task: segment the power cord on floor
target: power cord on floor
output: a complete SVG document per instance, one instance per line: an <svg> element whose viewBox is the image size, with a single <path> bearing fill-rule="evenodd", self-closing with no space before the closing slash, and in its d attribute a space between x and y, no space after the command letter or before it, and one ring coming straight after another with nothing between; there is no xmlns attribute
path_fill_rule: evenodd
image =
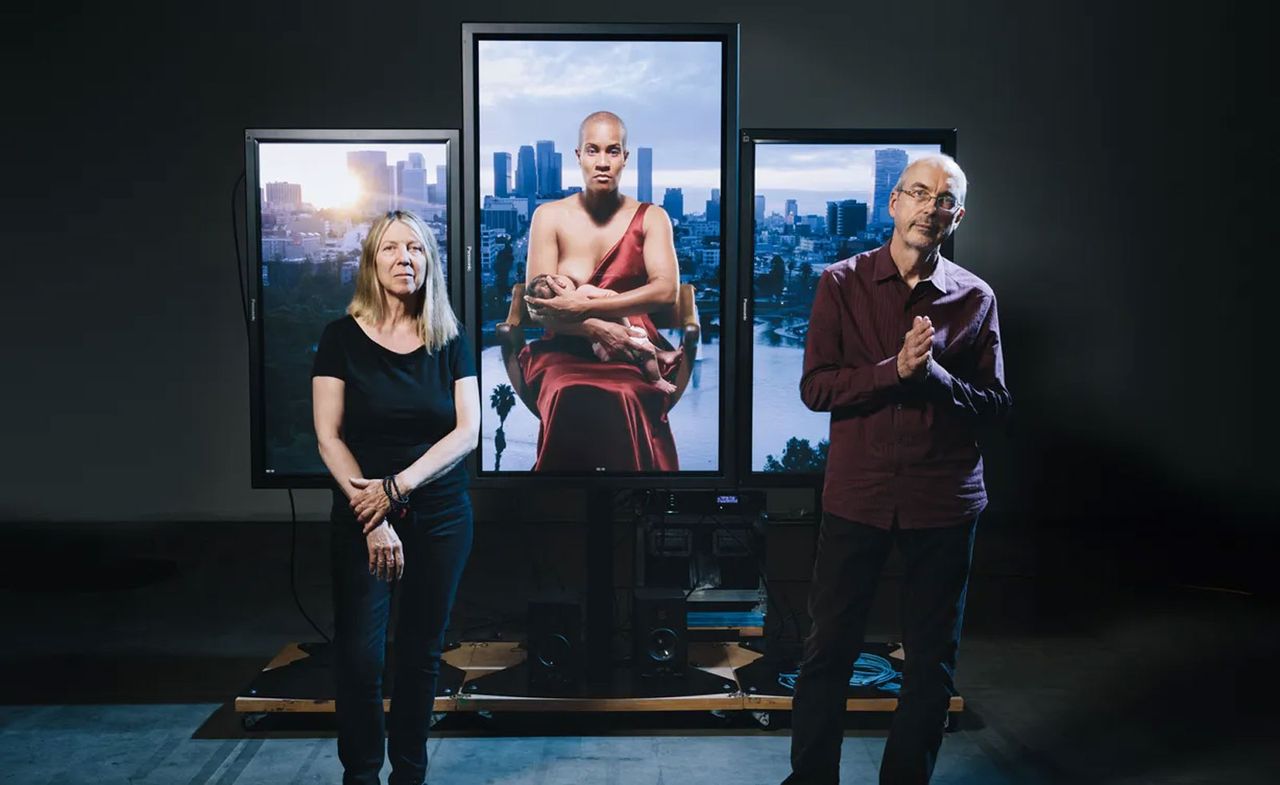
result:
<svg viewBox="0 0 1280 785"><path fill-rule="evenodd" d="M236 260L236 267L239 285L238 291L246 333L246 340L251 342L251 326L249 305L252 277L245 270L245 258L241 255L238 219L237 199L241 186L246 180L246 173L243 169L233 185L231 196L231 214L233 238ZM298 523L293 488L287 489L290 506L291 520L291 536L289 573L291 593L296 606L302 615L326 643L331 643L332 639L315 622L303 607L296 584L297 548L297 531Z"/></svg>
<svg viewBox="0 0 1280 785"><path fill-rule="evenodd" d="M296 557L297 529L298 523L293 488L287 489L290 504L291 522L290 572L290 588L295 603L299 611L317 633L323 638L326 643L332 643L331 638L320 628L306 611L302 604L296 585Z"/></svg>
<svg viewBox="0 0 1280 785"><path fill-rule="evenodd" d="M745 539L732 527L724 526L717 516L710 516L714 525L723 530L749 552L757 554L756 565L758 577L764 588L766 601L778 613L780 620L771 638L766 639L766 648L783 643L786 630L786 624L789 619L795 631L797 644L802 644L804 639L799 611L788 606L785 613L781 605L786 600L780 595L775 596L769 584L762 552Z"/></svg>

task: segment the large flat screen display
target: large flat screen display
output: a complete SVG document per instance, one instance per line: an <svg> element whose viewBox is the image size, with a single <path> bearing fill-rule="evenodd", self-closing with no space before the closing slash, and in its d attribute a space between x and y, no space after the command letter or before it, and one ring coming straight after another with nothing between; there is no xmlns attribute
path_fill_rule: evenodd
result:
<svg viewBox="0 0 1280 785"><path fill-rule="evenodd" d="M477 475L481 478L538 474L567 477L717 477L725 474L726 337L721 328L728 260L736 242L736 27L723 25L639 27L466 26L465 33L468 160L474 167L467 200L475 210L468 231L474 259L468 310L479 353L479 375L484 413ZM628 359L611 354L588 334L553 329L521 299L537 271L561 274L591 298L622 296L666 275L670 269L672 300L606 312L593 300L576 319L609 321L629 328L640 348ZM618 213L593 214L599 174L598 162L612 152L589 136L591 116L620 120L615 188ZM536 243L539 221L550 243Z"/></svg>
<svg viewBox="0 0 1280 785"><path fill-rule="evenodd" d="M818 279L828 265L882 245L892 236L893 224L888 211L888 197L905 167L920 155L955 152L955 133L948 130L837 131L743 130L744 191L751 194L751 221L744 220L743 255L752 305L750 331L743 339L745 405L749 416L749 443L745 462L753 483L816 483L825 469L830 414L809 411L800 399L799 390L808 322Z"/></svg>
<svg viewBox="0 0 1280 785"><path fill-rule="evenodd" d="M319 456L312 421L310 374L317 344L325 324L343 315L351 299L362 243L374 218L396 208L416 213L435 234L447 276L459 233L451 229L457 210L451 175L458 156L456 131L290 130L251 130L246 133L246 192L251 311L253 447L254 487L309 487L327 485L329 476Z"/></svg>

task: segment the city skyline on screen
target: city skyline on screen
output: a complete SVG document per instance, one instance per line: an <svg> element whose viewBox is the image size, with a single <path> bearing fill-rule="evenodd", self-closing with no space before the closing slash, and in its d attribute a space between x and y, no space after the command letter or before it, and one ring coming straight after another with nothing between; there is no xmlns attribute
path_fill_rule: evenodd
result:
<svg viewBox="0 0 1280 785"><path fill-rule="evenodd" d="M887 207L888 197L902 170L919 157L940 152L940 145L816 143L802 144L760 142L755 145L752 242L745 260L752 265L752 291L753 295L750 471L812 475L824 471L830 414L809 411L799 397L805 339L817 281L828 265L882 245L892 235L892 220Z"/></svg>
<svg viewBox="0 0 1280 785"><path fill-rule="evenodd" d="M438 241L442 264L447 274L449 254L447 143L440 141L372 142L281 142L260 140L257 146L258 236L263 334L262 354L263 470L267 475L328 477L317 450L311 412L310 373L317 342L326 323L341 317L352 297L362 244L374 220L388 209L406 209L419 215Z"/></svg>
<svg viewBox="0 0 1280 785"><path fill-rule="evenodd" d="M841 144L757 144L755 152L755 195L765 195L767 202L766 215L774 212L785 214L785 199L796 199L800 214L825 214L827 201L856 199L871 206L873 211L881 206L875 203L876 166L875 155L876 150L902 150L910 162L924 155L941 151L938 145L878 144L864 145Z"/></svg>
<svg viewBox="0 0 1280 785"><path fill-rule="evenodd" d="M494 153L508 153L515 166L521 146L550 141L561 155L564 188L583 185L574 153L580 121L594 111L605 110L620 115L627 127L630 158L622 177L622 191L634 197L638 191L638 147L653 150L653 187L659 198L666 188L681 188L687 202L700 204L710 198L710 190L720 188L722 45L718 42L680 41L525 41L483 40L478 42L480 197L494 196Z"/></svg>
<svg viewBox="0 0 1280 785"><path fill-rule="evenodd" d="M381 153L390 169L388 184L393 194L401 191L406 183L404 163L409 163L411 154L422 156L421 167L410 167L411 171L421 168L426 185L437 184L441 167L447 167L447 146L443 143L411 143L260 142L258 163L259 185L264 188L271 183L286 183L300 186L302 204L309 204L318 209L348 209L356 205L366 187L352 165L351 154Z"/></svg>
<svg viewBox="0 0 1280 785"><path fill-rule="evenodd" d="M575 153L581 120L596 111L610 111L626 123L628 158L619 182L622 194L663 207L672 222L681 282L694 285L703 331L691 382L668 414L681 472L719 470L720 377L719 332L722 226L720 213L724 135L723 41L628 41L480 39L476 42L477 172L479 241L479 306L480 382L486 406L482 422L481 469L528 472L536 461L541 423L522 401L500 408L496 404L511 381L497 344L496 326L507 317L514 285L525 280L529 226L538 207L580 192L584 182ZM597 473L600 465L587 459L580 468L583 473ZM529 325L527 340L542 338L541 328Z"/></svg>

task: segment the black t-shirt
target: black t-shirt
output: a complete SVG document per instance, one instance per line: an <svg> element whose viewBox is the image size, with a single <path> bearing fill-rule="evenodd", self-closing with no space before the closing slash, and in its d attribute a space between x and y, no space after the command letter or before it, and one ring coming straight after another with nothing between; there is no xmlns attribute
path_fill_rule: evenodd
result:
<svg viewBox="0 0 1280 785"><path fill-rule="evenodd" d="M317 349L312 375L340 378L345 382L342 438L355 457L365 477L376 479L402 471L457 426L453 383L458 379L476 375L471 343L463 332L432 354L424 346L406 354L394 352L373 341L350 315L326 325ZM463 462L445 474L414 491L412 500L419 502L460 493L466 490L468 478Z"/></svg>

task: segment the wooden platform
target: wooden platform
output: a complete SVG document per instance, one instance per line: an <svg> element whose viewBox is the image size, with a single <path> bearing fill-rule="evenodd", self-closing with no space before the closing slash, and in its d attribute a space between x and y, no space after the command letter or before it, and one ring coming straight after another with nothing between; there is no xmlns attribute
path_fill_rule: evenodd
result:
<svg viewBox="0 0 1280 785"><path fill-rule="evenodd" d="M791 710L791 697L780 687L776 693L767 686L770 676L761 655L734 642L689 643L689 665L733 683L737 688L722 693L665 697L618 697L582 698L530 697L484 694L469 690L467 684L483 676L521 664L526 654L517 642L468 642L443 654L446 665L461 670L461 689L448 686L445 678L434 705L434 712L636 712L659 711L749 711L758 713ZM235 710L244 715L288 712L333 713L332 675L327 665L315 663L302 645L296 643L285 646L264 668L261 675L235 698ZM845 704L849 712L891 712L897 707L897 698L870 690L860 692L854 689ZM964 700L958 695L951 700L950 712L963 712ZM752 671L761 671L752 677L762 686L743 686ZM281 669L293 669L293 679L282 679ZM288 685L290 694L280 694L283 685Z"/></svg>
<svg viewBox="0 0 1280 785"><path fill-rule="evenodd" d="M303 648L305 644L292 643L285 646L263 669L257 678L236 697L234 704L237 712L243 714L282 713L334 713L334 703L332 670L327 662L318 662ZM442 668L442 694L437 695L433 706L436 712L457 711L455 696L467 673L446 673L447 668ZM384 698L384 710L389 710L390 698ZM452 651L445 654L447 660Z"/></svg>

